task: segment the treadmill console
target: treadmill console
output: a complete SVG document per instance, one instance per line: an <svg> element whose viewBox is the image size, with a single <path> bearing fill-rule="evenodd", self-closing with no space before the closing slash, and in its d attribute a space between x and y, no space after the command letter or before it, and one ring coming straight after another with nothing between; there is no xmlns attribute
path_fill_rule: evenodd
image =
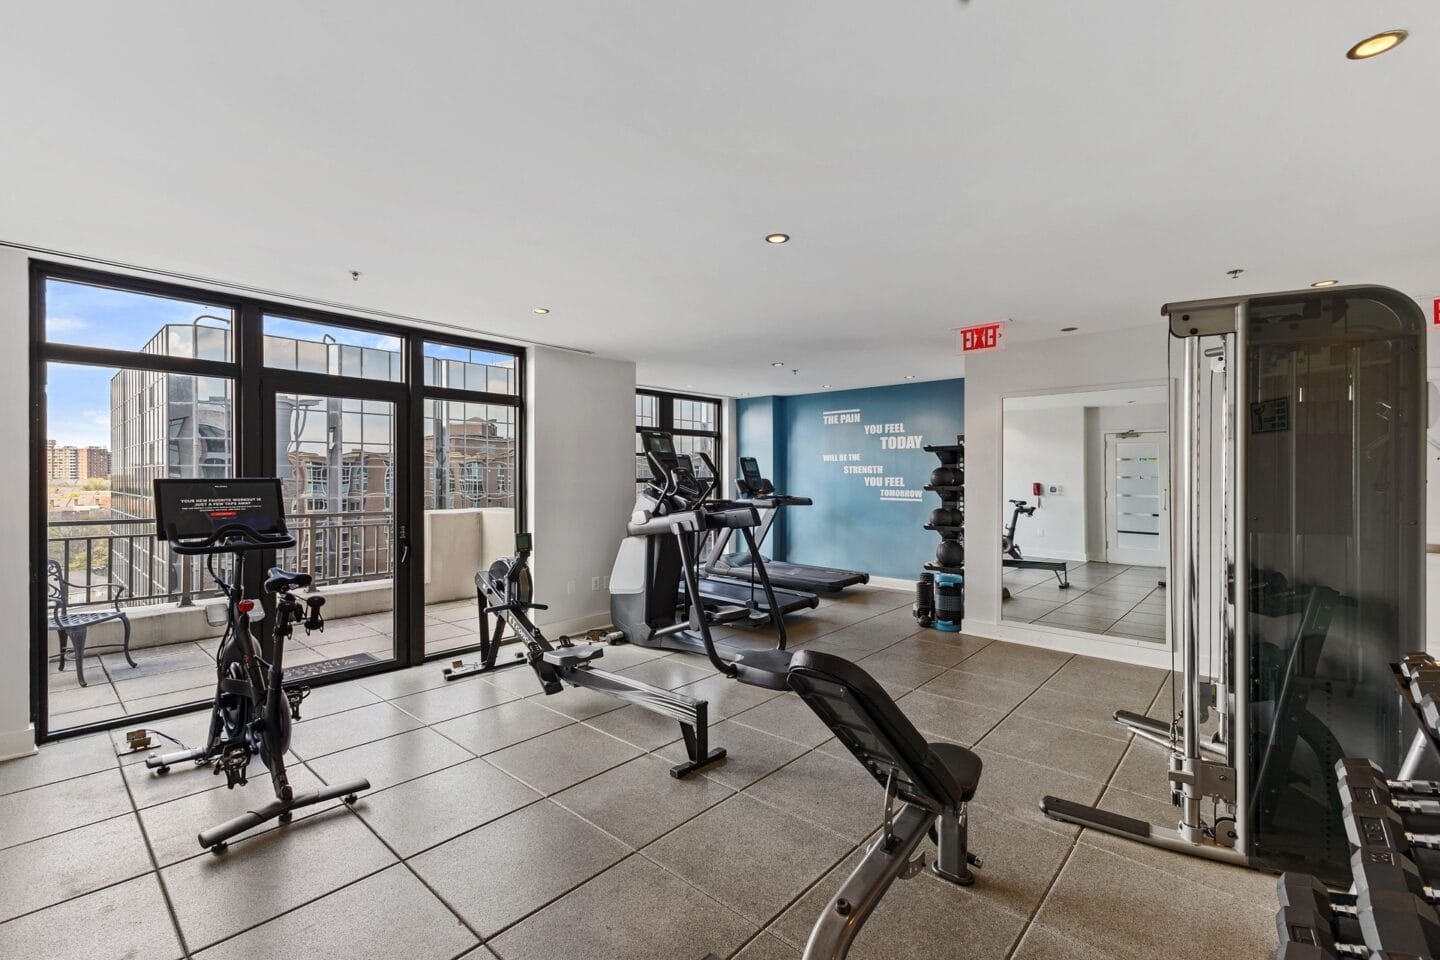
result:
<svg viewBox="0 0 1440 960"><path fill-rule="evenodd" d="M741 491L746 495L753 498L764 497L774 492L774 486L760 474L757 458L751 457L739 457L741 474L738 480Z"/></svg>

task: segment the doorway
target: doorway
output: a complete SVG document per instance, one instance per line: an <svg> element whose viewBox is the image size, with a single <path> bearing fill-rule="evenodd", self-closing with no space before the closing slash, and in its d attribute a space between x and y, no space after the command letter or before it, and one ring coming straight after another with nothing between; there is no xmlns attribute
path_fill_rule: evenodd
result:
<svg viewBox="0 0 1440 960"><path fill-rule="evenodd" d="M1168 555L1168 526L1165 515L1165 498L1167 470L1166 454L1167 436L1163 431L1127 431L1120 433L1107 433L1105 437L1105 522L1106 562L1118 564L1165 567Z"/></svg>

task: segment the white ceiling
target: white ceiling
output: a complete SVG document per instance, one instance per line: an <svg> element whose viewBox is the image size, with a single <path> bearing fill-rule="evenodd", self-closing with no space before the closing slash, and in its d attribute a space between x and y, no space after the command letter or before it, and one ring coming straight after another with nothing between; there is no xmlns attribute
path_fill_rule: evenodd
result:
<svg viewBox="0 0 1440 960"><path fill-rule="evenodd" d="M1167 390L1165 386L1152 386L1107 390L1065 393L1033 396L1004 397L1003 402L1004 411L1088 407L1106 407L1130 404L1145 404L1162 405L1167 402Z"/></svg>
<svg viewBox="0 0 1440 960"><path fill-rule="evenodd" d="M637 359L641 383L720 393L797 392L958 375L953 327L1008 316L1013 340L1054 336L1059 327L1160 329L1163 301L1301 286L1320 278L1387 283L1420 298L1438 293L1440 5L1430 0L1213 0L1200 4L1140 0L777 0L481 3L377 0L132 3L8 3L0 13L0 88L7 92L0 164L0 239L212 277ZM1356 39L1398 25L1413 36L1392 54L1357 64L1342 55ZM794 235L784 247L762 242L774 230Z"/></svg>

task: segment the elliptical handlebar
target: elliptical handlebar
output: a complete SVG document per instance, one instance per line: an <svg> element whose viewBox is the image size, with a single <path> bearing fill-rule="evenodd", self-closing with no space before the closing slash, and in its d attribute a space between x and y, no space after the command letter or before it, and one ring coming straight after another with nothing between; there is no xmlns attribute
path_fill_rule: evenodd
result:
<svg viewBox="0 0 1440 960"><path fill-rule="evenodd" d="M236 553L253 550L270 549L285 549L296 545L296 538L288 532L263 533L241 523L228 523L217 528L209 535L189 538L181 537L173 524L167 524L165 539L175 553L183 555L201 555L223 553Z"/></svg>

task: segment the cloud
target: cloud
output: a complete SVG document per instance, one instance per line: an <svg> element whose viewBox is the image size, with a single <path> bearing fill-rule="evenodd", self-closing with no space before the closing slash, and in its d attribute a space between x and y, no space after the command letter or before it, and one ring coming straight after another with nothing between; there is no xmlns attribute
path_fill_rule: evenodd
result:
<svg viewBox="0 0 1440 960"><path fill-rule="evenodd" d="M45 321L48 335L60 333L71 334L90 329L90 324L86 321L77 318L58 316L47 316Z"/></svg>

